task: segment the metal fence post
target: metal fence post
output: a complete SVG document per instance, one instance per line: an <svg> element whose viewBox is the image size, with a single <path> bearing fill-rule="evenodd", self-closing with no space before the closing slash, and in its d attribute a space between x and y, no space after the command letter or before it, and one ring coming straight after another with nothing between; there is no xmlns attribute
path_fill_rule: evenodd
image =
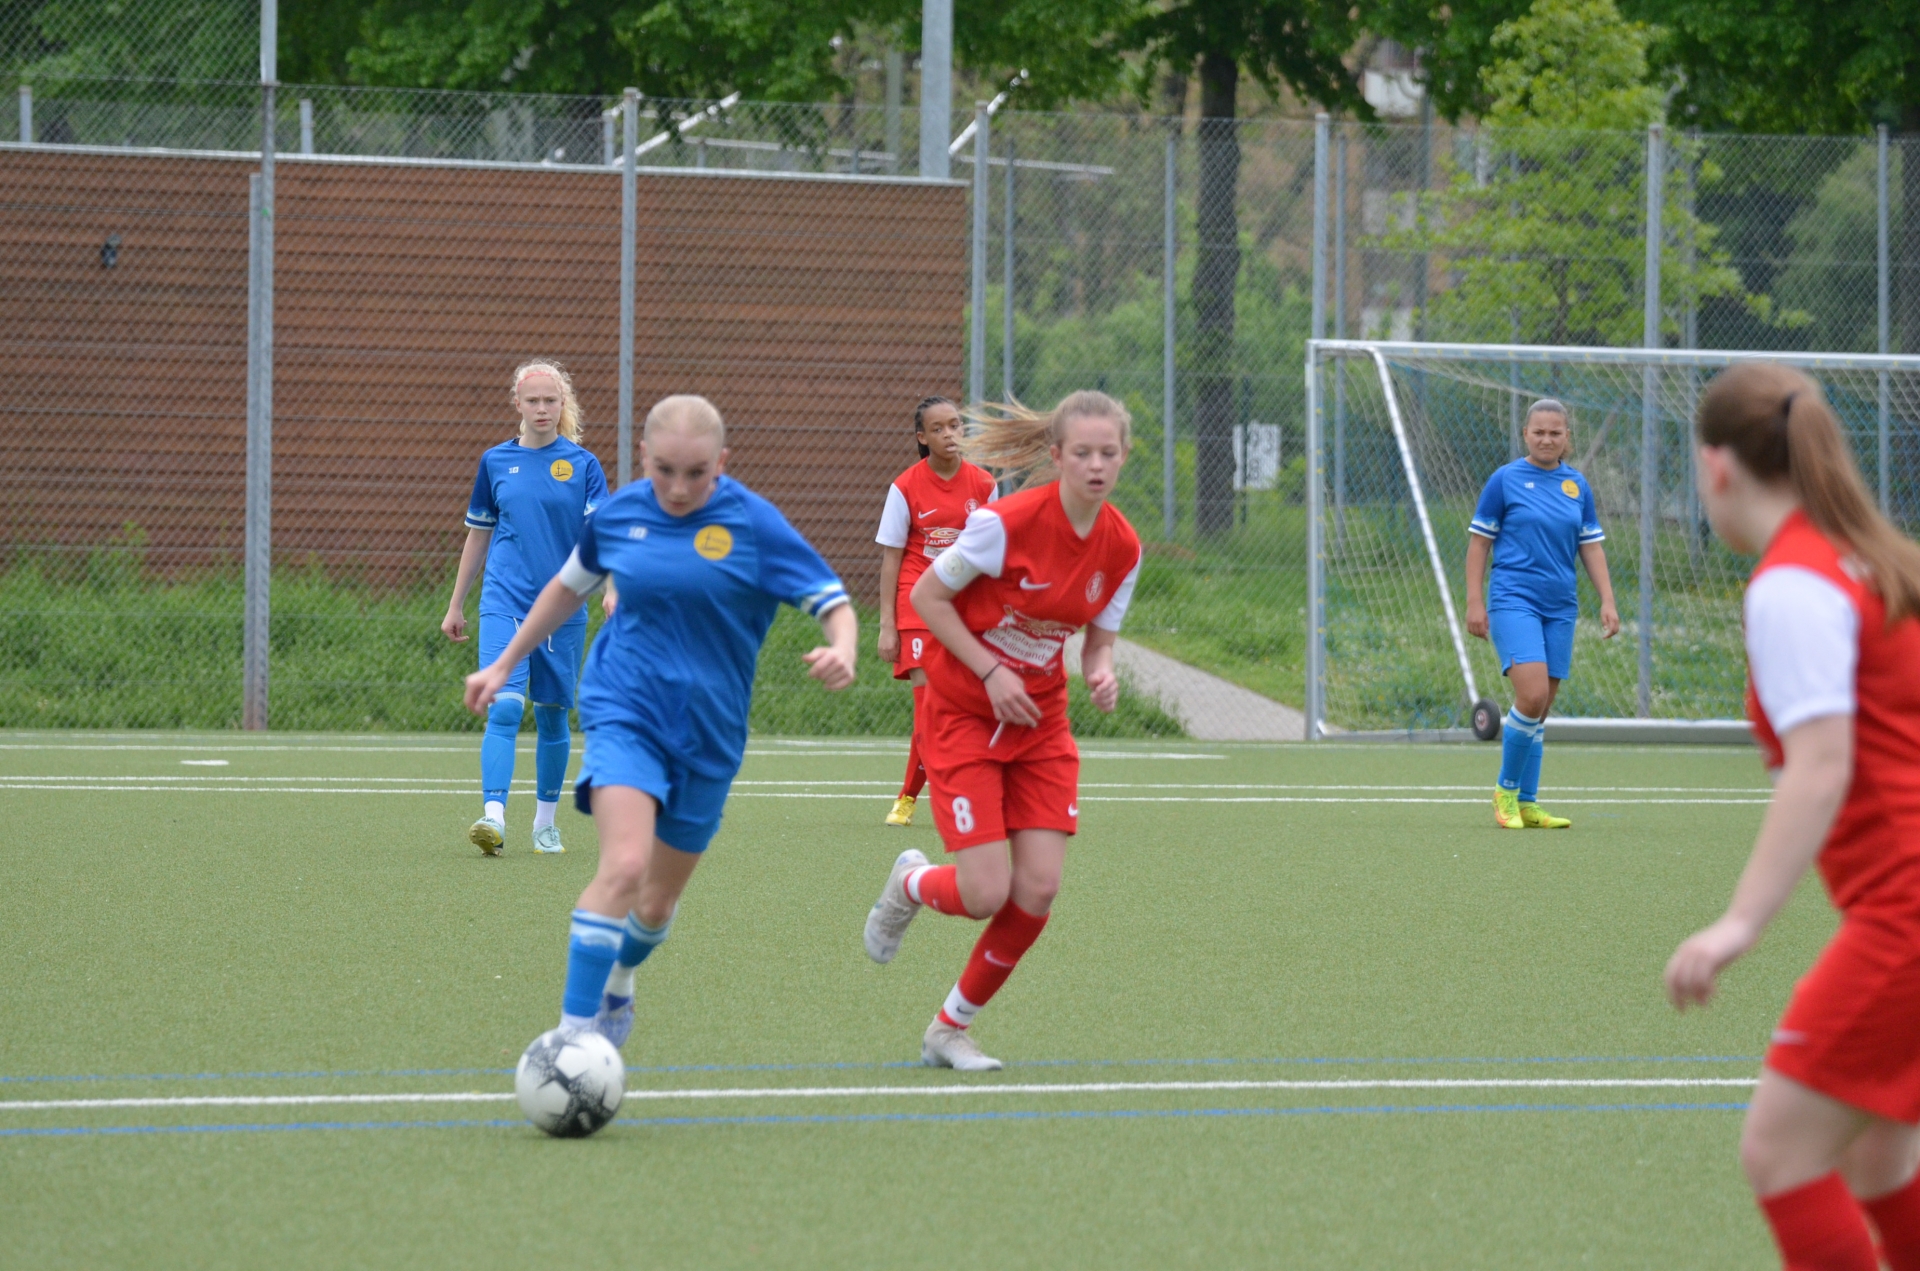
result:
<svg viewBox="0 0 1920 1271"><path fill-rule="evenodd" d="M1016 323L1015 300L1015 226L1016 222L1015 189L1016 152L1010 137L1006 152L1006 171L1004 179L1003 211L1002 396L1008 402L1015 400L1015 341Z"/></svg>
<svg viewBox="0 0 1920 1271"><path fill-rule="evenodd" d="M1308 576L1305 711L1305 741L1320 740L1325 712L1325 560L1323 528L1323 434L1320 393L1320 351L1317 343L1309 341L1305 370L1306 398L1307 572Z"/></svg>
<svg viewBox="0 0 1920 1271"><path fill-rule="evenodd" d="M1883 355L1891 352L1890 291L1889 172L1889 128L1883 123L1877 130L1876 214L1877 224L1877 351ZM1884 514L1890 509L1890 394L1888 373L1882 370L1877 377L1877 486L1879 507Z"/></svg>
<svg viewBox="0 0 1920 1271"><path fill-rule="evenodd" d="M888 155L884 170L896 174L900 169L902 137L902 107L904 80L904 56L898 49L889 49L885 56L885 86L884 109L885 147Z"/></svg>
<svg viewBox="0 0 1920 1271"><path fill-rule="evenodd" d="M970 341L968 396L972 404L985 400L986 333L989 174L989 118L985 102L976 104L974 124L974 175L972 197L972 221Z"/></svg>
<svg viewBox="0 0 1920 1271"><path fill-rule="evenodd" d="M1335 144L1333 196L1333 335L1339 339L1347 339L1346 185L1347 181L1348 137L1344 126ZM1334 402L1332 477L1333 495L1334 553L1343 551L1346 483L1346 447L1345 443L1346 409L1345 359L1337 359L1332 369Z"/></svg>
<svg viewBox="0 0 1920 1271"><path fill-rule="evenodd" d="M1177 218L1176 211L1177 135L1170 130L1165 145L1163 194L1162 415L1163 539L1173 541L1177 530L1176 469L1176 286Z"/></svg>
<svg viewBox="0 0 1920 1271"><path fill-rule="evenodd" d="M1310 337L1316 340L1325 338L1327 277L1327 217L1330 119L1323 111L1315 116L1312 224L1312 287Z"/></svg>
<svg viewBox="0 0 1920 1271"><path fill-rule="evenodd" d="M269 728L273 380L275 156L276 148L277 13L274 0L267 0L261 7L260 54L262 120L260 171L250 182L250 265L247 450L244 543L243 691L242 724L249 731Z"/></svg>
<svg viewBox="0 0 1920 1271"><path fill-rule="evenodd" d="M33 144L33 91L30 85L21 85L18 90L19 141L23 144Z"/></svg>
<svg viewBox="0 0 1920 1271"><path fill-rule="evenodd" d="M948 149L951 126L953 0L923 0L923 20L920 89L919 177L944 180L950 175Z"/></svg>
<svg viewBox="0 0 1920 1271"><path fill-rule="evenodd" d="M302 97L298 102L300 138L300 153L307 155L315 154L313 101Z"/></svg>
<svg viewBox="0 0 1920 1271"><path fill-rule="evenodd" d="M1659 370L1650 363L1642 369L1642 398L1639 535L1639 606L1637 709L1640 717L1650 718L1653 667L1652 642L1655 573L1654 558L1659 492ZM1643 346L1652 350L1661 346L1661 287L1665 151L1663 127L1657 122L1648 127L1646 158L1646 233L1643 310Z"/></svg>
<svg viewBox="0 0 1920 1271"><path fill-rule="evenodd" d="M620 314L618 356L617 479L622 488L633 479L634 360L636 284L638 92L634 87L623 91L622 112L623 143L621 177L620 270Z"/></svg>

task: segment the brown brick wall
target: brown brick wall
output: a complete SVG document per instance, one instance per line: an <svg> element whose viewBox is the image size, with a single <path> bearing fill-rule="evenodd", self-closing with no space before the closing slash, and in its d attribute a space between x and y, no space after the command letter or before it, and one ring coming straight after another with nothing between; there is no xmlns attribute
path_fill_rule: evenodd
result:
<svg viewBox="0 0 1920 1271"><path fill-rule="evenodd" d="M512 366L530 354L554 355L572 367L588 421L587 442L615 473L619 186L616 173L286 161L280 166L277 204L274 542L280 561L309 559L392 582L448 570L479 451L513 433L505 389ZM248 162L7 149L0 156L0 401L15 427L0 435L0 479L10 544L82 551L135 522L160 569L238 557L243 507ZM914 457L906 420L919 396L959 391L965 275L964 192L955 188L689 172L639 178L636 310L636 417L666 392L700 391L718 403L733 429L733 473L775 500L869 599L878 580L872 533L886 482ZM99 251L109 233L122 237L116 265L104 268Z"/></svg>

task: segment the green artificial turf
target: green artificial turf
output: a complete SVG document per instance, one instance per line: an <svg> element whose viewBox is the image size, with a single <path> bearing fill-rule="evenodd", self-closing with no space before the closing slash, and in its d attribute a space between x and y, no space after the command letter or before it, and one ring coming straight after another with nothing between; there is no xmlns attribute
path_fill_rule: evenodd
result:
<svg viewBox="0 0 1920 1271"><path fill-rule="evenodd" d="M626 1108L596 1139L551 1142L520 1122L511 1102L0 1109L0 1231L13 1266L880 1267L952 1263L1013 1267L1751 1267L1770 1255L1734 1160L1742 1086L1107 1091L647 1100L648 1090L1194 1081L1748 1078L1786 994L1833 924L1810 884L1708 1012L1676 1016L1659 996L1659 971L1676 941L1719 911L1759 822L1764 781L1751 754L1725 750L1550 748L1546 778L1577 827L1562 834L1497 832L1483 799L1498 758L1491 747L1225 746L1180 741L1089 741L1077 839L1054 922L975 1028L1007 1072L965 1079L913 1067L920 1033L958 971L977 927L925 913L891 967L863 957L860 924L894 854L909 844L937 854L931 829L881 826L904 746L756 739L723 829L660 953L643 968ZM557 1017L569 909L595 863L591 823L564 807L565 857L527 851L528 795L514 796L507 855L488 861L465 845L478 743L460 736L0 733L8 833L0 842L7 969L0 1005L0 1101L507 1091L518 1051Z"/></svg>

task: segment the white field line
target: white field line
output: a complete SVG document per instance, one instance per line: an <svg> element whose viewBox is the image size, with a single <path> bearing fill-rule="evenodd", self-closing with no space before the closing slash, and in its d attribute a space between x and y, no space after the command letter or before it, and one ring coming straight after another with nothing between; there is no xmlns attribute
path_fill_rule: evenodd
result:
<svg viewBox="0 0 1920 1271"><path fill-rule="evenodd" d="M985 1095L1089 1095L1144 1093L1424 1090L1745 1088L1755 1083L1749 1078L1434 1079L1388 1079L998 1084L925 1086L700 1088L626 1091L625 1100L651 1101L750 1099L830 1099L839 1098L958 1097ZM0 1112L203 1107L263 1107L506 1102L516 1098L512 1092L413 1092L409 1093L248 1096L198 1096L56 1100L0 1100Z"/></svg>
<svg viewBox="0 0 1920 1271"><path fill-rule="evenodd" d="M0 779L0 790L55 792L143 792L336 795L422 795L465 798L472 793L471 782L426 788L304 785L283 786L87 784L56 782L38 784ZM1323 804L1477 805L1486 801L1476 797L1416 797L1375 795L1357 792L1340 796L1131 796L1101 795L1081 798L1086 803ZM1764 806L1769 798L1693 798L1649 797L1618 799L1554 795L1554 803L1582 806L1712 805ZM856 800L874 800L877 796L871 793L743 790L734 792L736 798Z"/></svg>
<svg viewBox="0 0 1920 1271"><path fill-rule="evenodd" d="M356 783L421 787L449 785L464 789L475 785L474 777L263 776L212 774L178 775L34 775L0 775L0 781L39 782L150 782L215 784L277 782L307 784ZM1261 792L1483 793L1482 785L1418 785L1326 783L1229 783L1081 782L1079 790L1256 791ZM1606 787L1554 786L1554 795L1583 793L1771 796L1770 787ZM733 789L752 788L818 790L894 790L900 783L892 778L877 780L791 780L737 779L732 784Z"/></svg>
<svg viewBox="0 0 1920 1271"><path fill-rule="evenodd" d="M143 751L202 753L244 752L469 754L477 754L479 743L477 736L474 742L462 746L375 745L211 744L206 745L106 743L0 743L0 751L78 751L101 752ZM771 748L751 745L744 753L747 757L854 757L901 758L906 752L905 748L824 749ZM1228 755L1215 753L1082 750L1082 759L1164 760L1224 760ZM516 753L534 754L534 746L521 746Z"/></svg>

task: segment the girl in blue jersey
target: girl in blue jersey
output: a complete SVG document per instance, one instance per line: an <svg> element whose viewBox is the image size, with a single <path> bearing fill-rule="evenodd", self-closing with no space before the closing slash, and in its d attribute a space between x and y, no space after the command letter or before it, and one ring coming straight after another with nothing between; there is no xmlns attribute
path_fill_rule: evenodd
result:
<svg viewBox="0 0 1920 1271"><path fill-rule="evenodd" d="M1571 443L1566 406L1546 398L1530 406L1523 432L1527 455L1495 471L1484 488L1471 523L1467 559L1467 628L1474 637L1492 639L1513 690L1514 704L1504 721L1502 763L1494 798L1497 824L1506 829L1570 827L1570 820L1547 813L1536 801L1544 750L1544 721L1562 680L1570 673L1578 606L1576 560L1583 562L1599 595L1602 636L1610 639L1620 627L1591 489L1583 475L1563 462ZM1482 593L1490 554L1493 559L1491 596Z"/></svg>
<svg viewBox="0 0 1920 1271"><path fill-rule="evenodd" d="M526 619L542 587L556 573L577 540L585 516L609 494L601 464L581 443L581 416L571 380L556 362L533 360L516 369L510 395L520 415L519 437L489 449L481 458L466 517L468 533L442 631L454 642L467 640L464 602L484 564L485 578L479 609L480 664L495 662ZM587 624L583 610L517 658L490 709L481 748L483 816L470 827L468 839L488 855L499 855L504 843L506 803L513 776L517 738L530 697L537 726L534 850L550 854L564 851L554 819L572 748L567 714L574 704Z"/></svg>
<svg viewBox="0 0 1920 1271"><path fill-rule="evenodd" d="M718 826L730 785L743 757L751 691L759 653L780 602L818 619L828 642L805 655L810 675L832 692L853 683L858 625L846 591L829 566L772 504L723 474L728 455L722 418L705 398L675 395L657 403L645 420L642 448L645 479L628 485L588 516L576 546L498 659L467 679L468 708L482 711L506 689L516 663L576 615L586 595L611 577L622 600L595 642L584 673L579 707L587 744L575 799L594 817L602 848L598 869L574 910L561 1027L596 1028L618 1047L631 1030L634 970L667 935L677 902Z"/></svg>

